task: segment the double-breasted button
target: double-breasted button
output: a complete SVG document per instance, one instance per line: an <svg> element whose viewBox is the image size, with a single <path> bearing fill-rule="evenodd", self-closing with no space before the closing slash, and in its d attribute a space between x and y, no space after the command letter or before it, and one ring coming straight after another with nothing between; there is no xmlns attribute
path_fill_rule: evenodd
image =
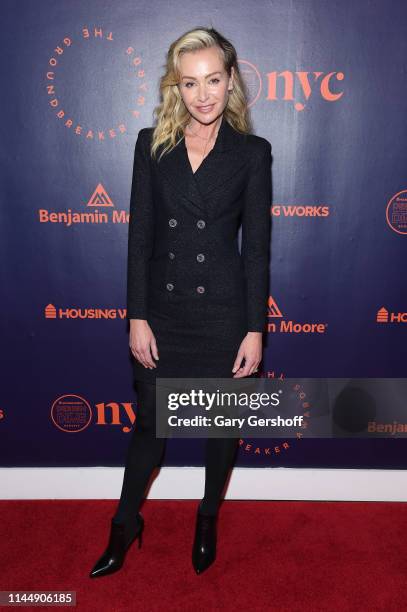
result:
<svg viewBox="0 0 407 612"><path fill-rule="evenodd" d="M205 226L206 225L204 220L203 219L199 219L196 224L199 229L203 229Z"/></svg>
<svg viewBox="0 0 407 612"><path fill-rule="evenodd" d="M175 227L177 224L177 220L173 218L169 219L169 226L171 227Z"/></svg>
<svg viewBox="0 0 407 612"><path fill-rule="evenodd" d="M171 283L167 283L166 288L168 289L166 290L172 291L174 289L174 285Z"/></svg>
<svg viewBox="0 0 407 612"><path fill-rule="evenodd" d="M205 289L206 288L202 286L198 286L196 289L198 293L202 293L200 294L204 293Z"/></svg>
<svg viewBox="0 0 407 612"><path fill-rule="evenodd" d="M202 262L206 259L205 258L204 254L200 253L198 254L197 254L196 258L198 262Z"/></svg>
<svg viewBox="0 0 407 612"><path fill-rule="evenodd" d="M175 254L173 252L169 252L168 255L170 259L174 259L175 258Z"/></svg>

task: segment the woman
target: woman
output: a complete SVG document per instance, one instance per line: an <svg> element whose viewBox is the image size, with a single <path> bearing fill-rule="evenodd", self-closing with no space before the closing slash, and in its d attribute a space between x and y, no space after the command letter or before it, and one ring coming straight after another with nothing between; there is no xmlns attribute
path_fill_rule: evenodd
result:
<svg viewBox="0 0 407 612"><path fill-rule="evenodd" d="M250 134L246 97L234 47L214 29L198 28L183 34L169 49L165 74L160 81L161 104L156 108L157 126L139 130L135 151L129 225L127 317L130 321L130 341L138 401L136 422L128 450L120 502L111 522L110 538L107 548L91 572L91 578L120 570L130 544L138 537L140 547L144 522L139 507L152 472L162 458L166 439L155 437L155 377L248 377L257 371L262 355L262 339L267 313L271 191L271 145L266 139ZM206 442L205 493L198 507L192 555L194 570L200 574L214 561L216 553L216 522L221 495L237 449L238 439L207 438ZM240 255L236 236L242 223L242 245Z"/></svg>

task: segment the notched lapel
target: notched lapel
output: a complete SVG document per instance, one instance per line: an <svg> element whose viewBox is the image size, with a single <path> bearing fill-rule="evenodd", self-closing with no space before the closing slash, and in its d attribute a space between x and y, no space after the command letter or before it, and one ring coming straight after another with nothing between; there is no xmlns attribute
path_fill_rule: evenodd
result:
<svg viewBox="0 0 407 612"><path fill-rule="evenodd" d="M204 203L201 195L197 188L195 181L191 180L191 170L189 165L189 160L185 158L186 153L184 140L182 140L168 153L164 154L157 164L157 170L159 175L163 177L178 194L183 198L187 199L196 209L196 213L201 213L204 208Z"/></svg>
<svg viewBox="0 0 407 612"><path fill-rule="evenodd" d="M199 215L210 214L210 196L212 192L233 178L248 162L247 156L242 145L245 139L245 135L238 132L223 117L214 147L202 162L197 171L193 173L189 160L184 138L168 153L163 156L157 164L157 170L180 196L188 201L188 208L192 205Z"/></svg>

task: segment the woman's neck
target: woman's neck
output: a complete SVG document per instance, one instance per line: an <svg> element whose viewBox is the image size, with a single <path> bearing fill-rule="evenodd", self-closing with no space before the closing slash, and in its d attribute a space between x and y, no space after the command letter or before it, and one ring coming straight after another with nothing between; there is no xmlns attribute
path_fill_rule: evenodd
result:
<svg viewBox="0 0 407 612"><path fill-rule="evenodd" d="M206 140L209 140L214 137L218 130L222 119L222 114L217 119L210 124L209 125L203 124L191 117L190 121L187 125L186 135L193 136Z"/></svg>

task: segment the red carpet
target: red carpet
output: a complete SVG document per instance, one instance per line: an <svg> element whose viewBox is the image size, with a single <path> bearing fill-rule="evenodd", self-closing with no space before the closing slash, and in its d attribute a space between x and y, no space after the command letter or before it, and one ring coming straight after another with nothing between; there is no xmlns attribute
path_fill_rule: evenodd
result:
<svg viewBox="0 0 407 612"><path fill-rule="evenodd" d="M271 610L288 612L321 611L400 611L406 609L404 590L407 576L407 505L402 503L326 502L260 502L224 501L219 516L218 554L215 563L202 575L195 574L190 561L197 501L146 501L142 509L145 520L142 549L131 546L123 569L115 574L97 579L88 579L88 573L107 543L110 518L116 505L116 501L1 501L1 567L0 590L76 590L77 609L85 611L114 612L169 610L185 611L218 610ZM41 607L23 609L51 609Z"/></svg>

